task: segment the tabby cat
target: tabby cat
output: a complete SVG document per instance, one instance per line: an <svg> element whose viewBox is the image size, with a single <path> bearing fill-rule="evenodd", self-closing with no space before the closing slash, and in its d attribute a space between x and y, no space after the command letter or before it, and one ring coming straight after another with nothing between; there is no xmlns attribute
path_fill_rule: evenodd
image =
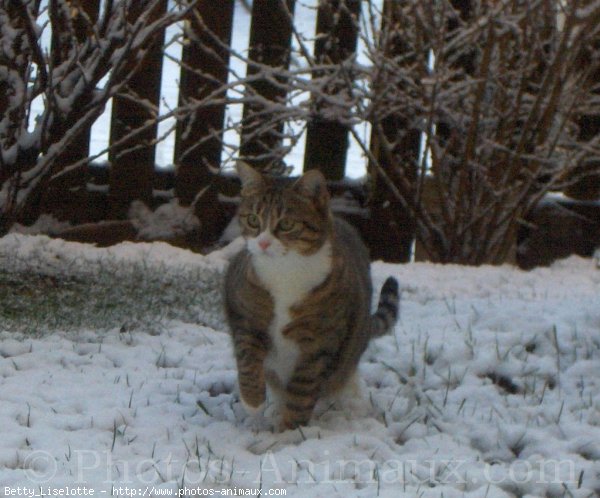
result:
<svg viewBox="0 0 600 498"><path fill-rule="evenodd" d="M266 398L267 383L281 405L280 430L293 428L307 423L319 398L339 391L354 375L360 358L370 339L386 333L396 321L399 307L398 282L390 276L382 288L377 312L370 314L372 290L368 252L355 230L343 220L332 216L325 180L320 172L311 169L296 181L262 175L243 163L238 163L237 169L242 182L241 201L238 214L246 246L232 261L227 271L224 296L226 313L232 334L242 403L250 414L260 409Z"/></svg>

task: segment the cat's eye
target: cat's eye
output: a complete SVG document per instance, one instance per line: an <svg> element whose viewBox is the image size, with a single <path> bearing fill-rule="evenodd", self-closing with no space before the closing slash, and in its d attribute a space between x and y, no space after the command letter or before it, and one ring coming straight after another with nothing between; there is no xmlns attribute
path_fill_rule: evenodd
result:
<svg viewBox="0 0 600 498"><path fill-rule="evenodd" d="M278 229L283 232L288 232L292 230L296 225L296 222L288 218L284 218L279 221L278 225Z"/></svg>
<svg viewBox="0 0 600 498"><path fill-rule="evenodd" d="M260 226L260 221L259 217L255 214L254 215L253 213L246 216L246 221L247 225L251 228L259 228Z"/></svg>

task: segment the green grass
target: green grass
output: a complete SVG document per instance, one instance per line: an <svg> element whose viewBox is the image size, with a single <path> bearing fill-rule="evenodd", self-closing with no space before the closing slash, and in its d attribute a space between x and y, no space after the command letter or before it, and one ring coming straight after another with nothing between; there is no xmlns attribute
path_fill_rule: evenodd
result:
<svg viewBox="0 0 600 498"><path fill-rule="evenodd" d="M101 330L119 328L124 331L141 328L158 333L166 321L178 320L215 326L221 323L220 289L221 275L217 270L195 268L191 270L180 267L125 263L112 260L106 260L87 264L84 271L80 266L67 263L50 269L43 264L29 263L24 267L22 261L12 269L10 264L3 264L0 270L0 331L23 332L29 334L41 334L54 330L70 330L87 328Z"/></svg>

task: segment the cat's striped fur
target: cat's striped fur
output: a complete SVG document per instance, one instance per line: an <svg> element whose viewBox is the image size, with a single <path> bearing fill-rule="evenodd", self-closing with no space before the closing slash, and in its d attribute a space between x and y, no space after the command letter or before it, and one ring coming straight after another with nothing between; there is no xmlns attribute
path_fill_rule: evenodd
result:
<svg viewBox="0 0 600 498"><path fill-rule="evenodd" d="M245 407L251 411L259 408L265 400L267 383L281 401L281 429L293 428L308 422L318 397L339 391L352 376L370 339L386 333L396 321L398 312L398 283L390 277L383 286L376 314L370 315L372 288L367 250L354 229L345 222L332 216L324 178L318 171L310 171L295 182L261 175L241 162L237 168L243 185L239 216L246 247L231 262L226 276L225 293L226 313L231 330L237 363L240 394Z"/></svg>

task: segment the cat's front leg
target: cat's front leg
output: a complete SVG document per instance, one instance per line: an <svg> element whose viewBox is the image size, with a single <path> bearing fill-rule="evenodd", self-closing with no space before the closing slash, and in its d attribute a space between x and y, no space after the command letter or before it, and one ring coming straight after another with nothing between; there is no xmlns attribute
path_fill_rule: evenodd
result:
<svg viewBox="0 0 600 498"><path fill-rule="evenodd" d="M294 429L308 423L320 394L325 362L323 356L319 354L301 357L284 391L280 425L278 429L283 430Z"/></svg>
<svg viewBox="0 0 600 498"><path fill-rule="evenodd" d="M234 336L234 347L237 365L239 390L242 404L247 413L253 415L259 411L264 403L266 398L266 387L264 369L264 361L267 350L264 334L243 330L236 330Z"/></svg>

